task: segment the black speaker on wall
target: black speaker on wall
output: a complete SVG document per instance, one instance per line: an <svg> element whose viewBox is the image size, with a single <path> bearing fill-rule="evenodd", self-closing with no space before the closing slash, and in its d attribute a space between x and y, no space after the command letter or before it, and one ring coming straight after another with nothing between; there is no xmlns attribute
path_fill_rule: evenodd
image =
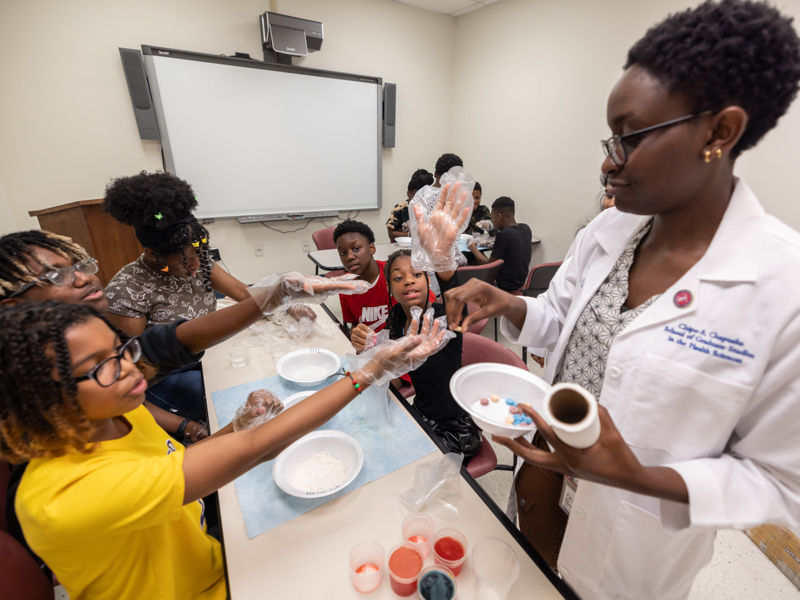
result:
<svg viewBox="0 0 800 600"><path fill-rule="evenodd" d="M141 139L160 140L156 116L152 101L141 53L139 50L119 48L121 58L139 132Z"/></svg>
<svg viewBox="0 0 800 600"><path fill-rule="evenodd" d="M396 111L396 84L390 83L384 84L383 107L383 146L387 148L395 148Z"/></svg>

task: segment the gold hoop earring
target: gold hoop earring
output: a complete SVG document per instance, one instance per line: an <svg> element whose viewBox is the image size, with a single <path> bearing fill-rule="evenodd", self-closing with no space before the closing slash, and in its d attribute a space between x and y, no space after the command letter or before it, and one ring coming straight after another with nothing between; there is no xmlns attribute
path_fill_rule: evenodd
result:
<svg viewBox="0 0 800 600"><path fill-rule="evenodd" d="M711 161L711 151L707 149L704 153L704 162L706 163L710 163Z"/></svg>
<svg viewBox="0 0 800 600"><path fill-rule="evenodd" d="M717 148L716 151L716 157L717 159L721 159L722 157L722 152L720 148Z"/></svg>

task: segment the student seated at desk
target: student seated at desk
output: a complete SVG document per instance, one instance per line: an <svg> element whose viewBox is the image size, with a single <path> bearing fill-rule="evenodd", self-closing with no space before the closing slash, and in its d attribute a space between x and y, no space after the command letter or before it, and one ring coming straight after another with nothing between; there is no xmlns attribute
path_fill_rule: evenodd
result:
<svg viewBox="0 0 800 600"><path fill-rule="evenodd" d="M227 597L221 544L207 533L202 499L254 467L273 458L293 442L326 422L370 385L392 375L385 365L406 369L435 352L446 334L430 321L406 341L375 348L365 366L262 424L234 432L231 424L201 442L186 448L159 428L142 405L147 384L139 363L142 349L135 338L124 343L119 331L88 306L51 302L4 307L0 315L0 457L12 463L30 461L17 490L16 509L26 540L57 576L71 598L112 598L119 600L223 599ZM283 407L269 400L246 408L253 419Z"/></svg>
<svg viewBox="0 0 800 600"><path fill-rule="evenodd" d="M363 348L367 335L371 332L378 332L385 328L391 302L384 272L384 261L374 260L375 246L375 237L370 227L364 223L348 219L339 224L332 233L343 268L369 284L369 290L363 294L353 295L340 295L340 301L344 323L352 325L351 340L356 348Z"/></svg>
<svg viewBox="0 0 800 600"><path fill-rule="evenodd" d="M197 206L195 194L188 183L170 173L144 173L116 179L106 188L103 208L119 221L132 226L145 251L138 259L122 268L109 282L105 291L109 300L108 319L129 336L137 335L158 324L168 324L180 319L191 319L213 312L216 308L215 289L240 301L249 298L247 287L214 263L209 255L208 232L191 213ZM175 372L147 391L148 401L170 412L198 421L205 418L204 386L199 363L195 363Z"/></svg>
<svg viewBox="0 0 800 600"><path fill-rule="evenodd" d="M477 223L491 219L490 211L486 206L481 204L482 196L482 188L480 182L475 182L475 185L472 194L474 204L472 214L468 225L464 233L467 234L471 234L475 233L479 234L483 233L483 229L477 226Z"/></svg>
<svg viewBox="0 0 800 600"><path fill-rule="evenodd" d="M477 264L485 264L503 259L504 263L499 272L496 279L497 287L505 291L514 292L522 288L527 277L531 259L532 249L532 232L528 225L515 222L515 205L512 199L504 196L499 198L492 204L491 217L493 225L498 233L489 259L478 249L476 241L471 242L468 248L472 254Z"/></svg>
<svg viewBox="0 0 800 600"><path fill-rule="evenodd" d="M423 187L434 183L434 177L431 173L424 169L418 169L412 176L407 187L407 199L399 203L394 207L386 224L390 242L394 242L399 237L409 236L409 213L408 202L413 198L417 191Z"/></svg>

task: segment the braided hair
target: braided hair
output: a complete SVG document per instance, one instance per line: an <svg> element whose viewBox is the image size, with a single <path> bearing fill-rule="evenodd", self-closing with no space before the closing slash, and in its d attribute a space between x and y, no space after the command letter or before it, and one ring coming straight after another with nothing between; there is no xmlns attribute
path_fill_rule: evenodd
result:
<svg viewBox="0 0 800 600"><path fill-rule="evenodd" d="M0 310L0 419L0 457L12 463L22 462L35 458L48 458L62 455L72 448L83 453L91 452L89 441L93 430L78 401L77 386L72 371L70 356L64 332L71 327L94 317L103 319L98 313L87 306L48 301L43 303L25 303Z"/></svg>
<svg viewBox="0 0 800 600"><path fill-rule="evenodd" d="M134 227L137 238L143 247L150 249L157 258L163 259L171 255L180 254L184 268L189 263L184 249L190 244L195 245L200 261L200 268L208 291L213 290L210 278L212 265L210 260L207 229L199 223L191 213L197 206L197 200L191 186L184 180L170 173L160 172L149 173L143 171L136 175L117 178L106 186L103 208L117 220Z"/></svg>
<svg viewBox="0 0 800 600"><path fill-rule="evenodd" d="M50 251L66 259L77 261L83 260L89 257L85 249L70 238L41 230L31 230L8 234L0 238L0 300L8 298L14 293L25 285L38 279L38 274L33 271L29 263L29 259L33 258L47 269L55 268L36 253L36 248L42 248Z"/></svg>
<svg viewBox="0 0 800 600"><path fill-rule="evenodd" d="M407 317L403 308L399 303L396 304L391 292L390 273L394 262L399 258L405 256L411 257L411 249L400 249L391 254L387 259L384 268L384 275L389 289L390 307L389 315L387 321L387 325L391 339L397 339L402 338L405 334L404 330ZM423 315L429 306L429 292L425 293L425 305L423 309ZM425 275L428 290L430 290L430 281L427 271Z"/></svg>

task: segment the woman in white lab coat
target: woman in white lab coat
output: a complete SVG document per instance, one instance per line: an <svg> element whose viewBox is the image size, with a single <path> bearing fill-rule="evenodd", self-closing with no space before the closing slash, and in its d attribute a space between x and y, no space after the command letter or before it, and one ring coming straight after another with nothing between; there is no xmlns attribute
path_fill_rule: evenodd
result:
<svg viewBox="0 0 800 600"><path fill-rule="evenodd" d="M468 301L481 306L460 324L500 314L503 334L537 354L551 351L544 377L548 382L573 381L591 389L599 400L602 432L597 444L583 451L564 446L537 414L532 414L542 437L553 446L553 452L525 441L494 437L525 459L526 468L540 467L580 478L558 560L559 572L582 599L685 599L695 576L711 557L717 528L741 529L766 522L798 525L800 511L800 234L765 213L749 186L733 175L735 160L776 124L796 95L800 78L800 41L789 20L765 4L725 0L675 14L653 28L630 50L625 71L608 98L607 117L613 136L602 142L607 155L603 165L617 208L604 211L581 232L547 293L536 299L513 297L475 279L447 293L450 327L459 325L462 305Z"/></svg>

